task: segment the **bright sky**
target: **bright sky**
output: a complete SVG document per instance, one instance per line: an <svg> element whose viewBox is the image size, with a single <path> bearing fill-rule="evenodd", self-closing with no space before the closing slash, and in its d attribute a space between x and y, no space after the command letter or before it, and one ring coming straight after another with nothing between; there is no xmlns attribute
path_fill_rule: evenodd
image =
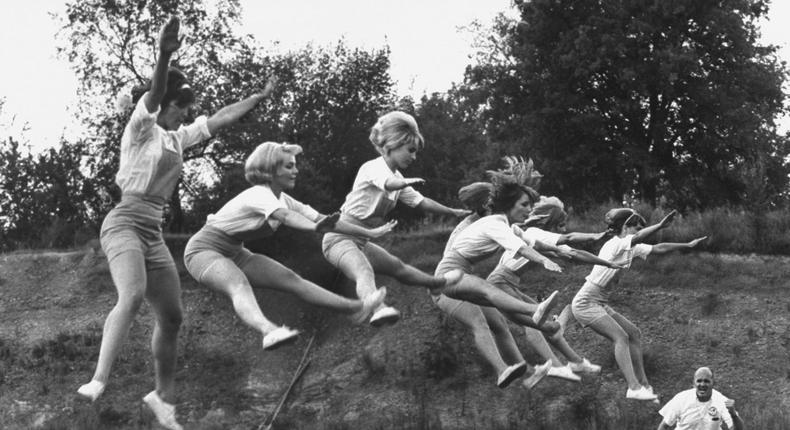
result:
<svg viewBox="0 0 790 430"><path fill-rule="evenodd" d="M349 45L372 49L388 44L391 50L391 73L399 94L418 97L425 92L444 91L454 82L459 82L472 52L472 35L458 29L476 19L487 25L499 11L511 13L511 0L404 0L398 2L373 2L369 0L285 1L242 0L244 13L243 32L252 34L261 42L278 40L284 49L298 48L309 42L322 45L331 44L344 37ZM74 136L80 132L78 125L72 122L69 107L76 103L76 81L66 62L55 59L54 34L57 28L47 13L64 11L64 2L60 0L16 1L0 3L0 57L5 61L0 82L0 98L5 97L6 101L0 120L0 130L18 137L25 123L29 130L24 134L38 151L57 144L61 135ZM769 19L762 27L764 42L780 45L783 58L790 60L790 28L782 23L782 17L790 17L790 1L774 0ZM790 121L785 121L784 130L790 129Z"/></svg>

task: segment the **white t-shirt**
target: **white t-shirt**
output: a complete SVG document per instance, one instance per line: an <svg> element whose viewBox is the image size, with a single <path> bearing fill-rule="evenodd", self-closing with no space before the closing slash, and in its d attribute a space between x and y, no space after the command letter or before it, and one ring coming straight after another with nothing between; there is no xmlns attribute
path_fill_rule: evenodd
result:
<svg viewBox="0 0 790 430"><path fill-rule="evenodd" d="M512 229L514 233L528 244L533 244L539 241L547 245L556 246L561 249L568 251L573 249L566 245L557 245L560 238L561 234L551 232L540 229L536 227L530 227L524 230L514 225ZM500 259L498 264L514 272L525 266L530 260L520 255L513 251L505 251Z"/></svg>
<svg viewBox="0 0 790 430"><path fill-rule="evenodd" d="M599 258L624 266L625 268L629 268L634 258L638 257L645 260L652 250L652 246L647 244L641 244L631 245L633 235L629 235L621 238L616 236L610 239L603 245L598 254ZM603 288L618 274L619 270L599 265L595 265L588 276L584 279Z"/></svg>
<svg viewBox="0 0 790 430"><path fill-rule="evenodd" d="M137 103L125 128L121 140L120 163L116 178L116 182L124 194L138 194L159 197L168 201L181 173L182 152L187 148L211 137L207 125L207 117L199 116L192 124L180 126L178 130L172 131L165 130L156 123L159 112L159 108L154 112L148 112L144 100L145 94Z"/></svg>
<svg viewBox="0 0 790 430"><path fill-rule="evenodd" d="M385 183L390 178L404 178L398 170L391 171L383 157L378 157L363 164L360 168L354 182L352 189L341 208L341 212L362 221L366 221L366 225L374 227L383 223L384 218L395 206L398 200L412 207L417 207L425 197L410 186L399 190L389 191L385 189Z"/></svg>
<svg viewBox="0 0 790 430"><path fill-rule="evenodd" d="M688 389L677 394L660 409L659 413L663 418L663 422L670 426L675 425L677 430L709 430L713 417L717 416L727 424L728 428L733 429L733 424L732 419L724 403L728 398L713 388L711 398L708 402L701 402L696 398L696 389Z"/></svg>
<svg viewBox="0 0 790 430"><path fill-rule="evenodd" d="M514 234L505 214L496 214L483 217L471 224L456 235L452 241L451 249L470 261L478 261L492 254L502 247L507 251L516 251L525 245L525 241ZM530 246L534 246L534 242L526 242Z"/></svg>
<svg viewBox="0 0 790 430"><path fill-rule="evenodd" d="M283 192L278 199L268 185L258 185L249 188L239 194L227 203L217 212L207 217L206 225L219 229L227 234L238 238L249 239L266 236L274 232L280 226L281 222L270 217L273 212L282 207L299 213L312 221L318 221L322 215L310 206L302 203Z"/></svg>

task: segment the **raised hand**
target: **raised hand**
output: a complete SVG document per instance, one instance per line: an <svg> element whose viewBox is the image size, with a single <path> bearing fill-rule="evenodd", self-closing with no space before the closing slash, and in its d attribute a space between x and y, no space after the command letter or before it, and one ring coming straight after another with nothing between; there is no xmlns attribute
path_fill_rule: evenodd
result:
<svg viewBox="0 0 790 430"><path fill-rule="evenodd" d="M689 242L688 243L689 247L693 248L694 247L695 247L700 243L704 241L709 237L705 236L703 237L697 238Z"/></svg>
<svg viewBox="0 0 790 430"><path fill-rule="evenodd" d="M319 233L325 233L333 230L336 224L340 217L340 212L336 212L323 218L317 222L315 227L315 231Z"/></svg>
<svg viewBox="0 0 790 430"><path fill-rule="evenodd" d="M159 46L160 52L167 54L171 54L180 48L184 36L179 36L180 26L180 19L176 16L171 16L167 23L164 24L160 31L159 40Z"/></svg>
<svg viewBox="0 0 790 430"><path fill-rule="evenodd" d="M391 220L383 225L379 227L370 230L370 238L377 238L382 236L392 231L398 223L397 220Z"/></svg>
<svg viewBox="0 0 790 430"><path fill-rule="evenodd" d="M673 210L663 218L659 223L660 228L664 228L668 226L674 219L677 214L677 210Z"/></svg>
<svg viewBox="0 0 790 430"><path fill-rule="evenodd" d="M259 94L261 95L261 98L265 98L269 97L276 87L278 83L279 79L275 76L271 76L267 81L263 89Z"/></svg>

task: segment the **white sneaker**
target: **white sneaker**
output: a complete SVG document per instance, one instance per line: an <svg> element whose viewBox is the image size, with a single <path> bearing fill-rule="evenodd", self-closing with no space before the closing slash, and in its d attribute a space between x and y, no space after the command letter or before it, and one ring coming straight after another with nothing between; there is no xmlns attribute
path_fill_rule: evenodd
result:
<svg viewBox="0 0 790 430"><path fill-rule="evenodd" d="M580 372L593 374L597 374L601 372L601 366L591 363L588 359L584 358L580 363L569 362L568 364L570 368L573 372Z"/></svg>
<svg viewBox="0 0 790 430"><path fill-rule="evenodd" d="M362 299L363 305L362 309L354 313L350 317L353 323L358 324L362 324L370 316L373 311L381 306L386 296L387 292L386 287L381 287L371 294Z"/></svg>
<svg viewBox="0 0 790 430"><path fill-rule="evenodd" d="M581 377L575 374L568 365L564 366L552 367L548 370L547 376L569 380L570 381L579 382L581 381Z"/></svg>
<svg viewBox="0 0 790 430"><path fill-rule="evenodd" d="M143 398L143 400L153 412L156 417L159 424L169 430L183 430L183 428L177 421L175 415L175 405L170 404L161 399L161 398L154 390Z"/></svg>
<svg viewBox="0 0 790 430"><path fill-rule="evenodd" d="M558 293L559 292L555 290L550 296L538 305L536 310L532 316L533 320L537 326L541 326L545 321L551 309L555 306Z"/></svg>
<svg viewBox="0 0 790 430"><path fill-rule="evenodd" d="M534 368L533 374L528 377L522 384L525 388L531 389L535 386L548 374L549 370L552 366L551 360L547 360L544 364L536 366Z"/></svg>
<svg viewBox="0 0 790 430"><path fill-rule="evenodd" d="M370 320L370 324L377 327L385 325L390 325L396 323L400 318L401 313L396 309L392 307L388 306L383 306L374 312Z"/></svg>
<svg viewBox="0 0 790 430"><path fill-rule="evenodd" d="M264 350L272 350L292 342L296 340L296 337L302 332L285 326L281 326L267 334L263 337L262 346Z"/></svg>
<svg viewBox="0 0 790 430"><path fill-rule="evenodd" d="M497 386L500 388L504 388L510 385L514 381L525 374L527 369L527 363L523 361L513 365L506 368L499 376L497 382Z"/></svg>
<svg viewBox="0 0 790 430"><path fill-rule="evenodd" d="M639 389L633 390L629 388L627 391L626 396L627 399L641 400L648 401L652 401L657 399L656 395L651 393L648 389L644 387L640 387Z"/></svg>
<svg viewBox="0 0 790 430"><path fill-rule="evenodd" d="M95 380L91 380L90 382L81 386L77 391L80 395L89 400L93 402L102 394L105 388L105 383Z"/></svg>

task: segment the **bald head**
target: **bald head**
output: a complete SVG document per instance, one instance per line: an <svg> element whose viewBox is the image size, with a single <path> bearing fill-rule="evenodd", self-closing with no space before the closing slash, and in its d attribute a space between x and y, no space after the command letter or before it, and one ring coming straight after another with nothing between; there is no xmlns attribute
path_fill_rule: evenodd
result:
<svg viewBox="0 0 790 430"><path fill-rule="evenodd" d="M711 398L714 379L712 370L707 367L701 367L695 371L694 378L694 386L698 400L703 401L707 401Z"/></svg>

